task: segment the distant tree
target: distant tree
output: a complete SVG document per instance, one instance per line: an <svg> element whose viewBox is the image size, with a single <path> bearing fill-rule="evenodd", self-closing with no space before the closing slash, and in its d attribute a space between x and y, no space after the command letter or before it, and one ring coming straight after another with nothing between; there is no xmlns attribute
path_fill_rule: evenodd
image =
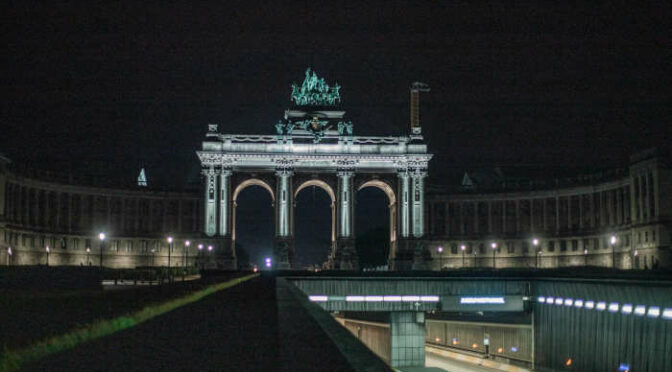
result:
<svg viewBox="0 0 672 372"><path fill-rule="evenodd" d="M375 228L360 232L358 231L356 235L356 247L359 259L359 263L360 267L374 267L388 264L389 248L389 232L387 228L383 227L375 227Z"/></svg>

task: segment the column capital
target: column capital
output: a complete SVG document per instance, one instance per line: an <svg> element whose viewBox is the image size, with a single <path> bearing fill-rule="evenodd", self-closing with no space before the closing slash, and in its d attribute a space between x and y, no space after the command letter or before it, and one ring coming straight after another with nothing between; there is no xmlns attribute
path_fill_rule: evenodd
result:
<svg viewBox="0 0 672 372"><path fill-rule="evenodd" d="M231 168L228 167L224 168L224 166L221 170L221 175L225 177L231 176L232 175L232 171Z"/></svg>
<svg viewBox="0 0 672 372"><path fill-rule="evenodd" d="M215 166L209 166L211 167L204 168L202 169L201 174L205 176L212 176L216 175L220 173L220 170L215 168L213 167Z"/></svg>
<svg viewBox="0 0 672 372"><path fill-rule="evenodd" d="M414 168L409 172L412 178L424 178L428 176L428 174L427 169L418 168Z"/></svg>
<svg viewBox="0 0 672 372"><path fill-rule="evenodd" d="M397 176L401 178L408 178L409 176L409 170L406 168L401 168L397 170Z"/></svg>
<svg viewBox="0 0 672 372"><path fill-rule="evenodd" d="M348 178L353 176L354 174L354 169L350 168L339 168L336 173L339 178Z"/></svg>
<svg viewBox="0 0 672 372"><path fill-rule="evenodd" d="M281 177L289 177L293 175L294 173L293 168L276 168L275 171L275 175Z"/></svg>

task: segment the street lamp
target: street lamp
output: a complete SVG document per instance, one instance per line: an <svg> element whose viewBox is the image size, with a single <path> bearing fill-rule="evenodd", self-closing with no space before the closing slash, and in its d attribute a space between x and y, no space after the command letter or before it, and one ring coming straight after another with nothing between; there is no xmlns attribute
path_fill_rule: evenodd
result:
<svg viewBox="0 0 672 372"><path fill-rule="evenodd" d="M583 250L584 256L584 266L587 266L587 261L588 249L584 248L584 252Z"/></svg>
<svg viewBox="0 0 672 372"><path fill-rule="evenodd" d="M86 251L87 255L86 256L87 266L90 266L91 264L91 262L89 258L91 249L89 248L91 247L86 247Z"/></svg>
<svg viewBox="0 0 672 372"><path fill-rule="evenodd" d="M49 266L49 260L50 248L47 244L45 251L46 249L46 266Z"/></svg>
<svg viewBox="0 0 672 372"><path fill-rule="evenodd" d="M198 244L198 250L199 260L198 258L200 269L203 269L203 244Z"/></svg>
<svg viewBox="0 0 672 372"><path fill-rule="evenodd" d="M615 245L617 240L615 235L612 235L610 239L610 243L612 250L612 268L615 268Z"/></svg>
<svg viewBox="0 0 672 372"><path fill-rule="evenodd" d="M538 255L539 265L542 258L542 252L543 251L539 250L537 255L537 257Z"/></svg>
<svg viewBox="0 0 672 372"><path fill-rule="evenodd" d="M7 251L7 266L10 266L12 254L13 254L11 247L12 246L8 246Z"/></svg>
<svg viewBox="0 0 672 372"><path fill-rule="evenodd" d="M168 266L170 269L171 265L171 255L173 239L172 236L168 236L167 241L169 243L168 252Z"/></svg>
<svg viewBox="0 0 672 372"><path fill-rule="evenodd" d="M265 259L265 264L266 268L270 269L272 265L272 263L271 258L267 257Z"/></svg>
<svg viewBox="0 0 672 372"><path fill-rule="evenodd" d="M443 270L442 269L442 257L443 247L441 246L440 245L437 249L438 254L439 256L440 264L439 271Z"/></svg>
<svg viewBox="0 0 672 372"><path fill-rule="evenodd" d="M465 250L466 248L464 244L463 243L460 247L460 249L462 253L462 261L463 269L465 266Z"/></svg>
<svg viewBox="0 0 672 372"><path fill-rule="evenodd" d="M497 243L493 242L491 243L491 247L493 251L493 268L496 268L496 263L495 258L497 246Z"/></svg>
<svg viewBox="0 0 672 372"><path fill-rule="evenodd" d="M105 233L101 232L99 233L100 247L100 253L99 264L101 270L103 266L103 256L104 242L106 237Z"/></svg>
<svg viewBox="0 0 672 372"><path fill-rule="evenodd" d="M187 253L188 249L190 245L191 244L189 240L186 240L185 243L184 251L183 270L183 281L184 281L186 273L186 269Z"/></svg>
<svg viewBox="0 0 672 372"><path fill-rule="evenodd" d="M535 253L535 265L538 270L539 265L538 258L537 256L541 253L539 249L537 248L539 245L539 240L536 238L535 237L532 241Z"/></svg>

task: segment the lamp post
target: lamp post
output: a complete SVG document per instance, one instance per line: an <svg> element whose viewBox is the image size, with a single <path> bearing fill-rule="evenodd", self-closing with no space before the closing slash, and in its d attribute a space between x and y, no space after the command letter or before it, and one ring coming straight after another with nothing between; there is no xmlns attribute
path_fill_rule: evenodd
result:
<svg viewBox="0 0 672 372"><path fill-rule="evenodd" d="M211 252L213 251L213 247L212 245L208 245L208 258L209 256L208 260L210 260Z"/></svg>
<svg viewBox="0 0 672 372"><path fill-rule="evenodd" d="M168 253L168 266L170 269L171 265L171 255L173 239L172 236L168 236L167 239L168 244L169 242Z"/></svg>
<svg viewBox="0 0 672 372"><path fill-rule="evenodd" d="M542 252L540 249L537 253L539 263L538 261L538 265L542 264L541 263L542 256Z"/></svg>
<svg viewBox="0 0 672 372"><path fill-rule="evenodd" d="M439 256L440 264L439 271L441 271L443 266L442 265L442 257L443 247L441 246L440 245L437 249L437 250Z"/></svg>
<svg viewBox="0 0 672 372"><path fill-rule="evenodd" d="M615 268L615 245L617 240L615 235L612 235L610 239L610 243L612 250L612 268Z"/></svg>
<svg viewBox="0 0 672 372"><path fill-rule="evenodd" d="M49 260L50 248L47 244L45 251L46 249L46 266L49 266Z"/></svg>
<svg viewBox="0 0 672 372"><path fill-rule="evenodd" d="M636 249L635 249L633 254L634 258L633 261L635 260L637 258L638 254L638 250ZM637 265L636 269L639 269L639 265ZM630 266L634 266L634 265L634 261L633 264L633 265Z"/></svg>
<svg viewBox="0 0 672 372"><path fill-rule="evenodd" d="M583 252L584 254L584 266L587 266L587 259L588 251L585 247Z"/></svg>
<svg viewBox="0 0 672 372"><path fill-rule="evenodd" d="M183 270L183 281L184 283L186 272L186 267L187 255L187 251L190 245L190 241L186 239L185 244L184 251Z"/></svg>
<svg viewBox="0 0 672 372"><path fill-rule="evenodd" d="M460 247L462 255L462 261L463 269L465 266L465 250L466 248L464 244L463 243Z"/></svg>
<svg viewBox="0 0 672 372"><path fill-rule="evenodd" d="M7 251L7 266L10 266L11 262L11 258L13 253L11 247L12 246L8 246Z"/></svg>
<svg viewBox="0 0 672 372"><path fill-rule="evenodd" d="M91 266L91 262L89 256L90 258L90 251L91 251L90 247L86 247L86 256L87 266Z"/></svg>
<svg viewBox="0 0 672 372"><path fill-rule="evenodd" d="M537 248L539 245L539 240L536 238L535 237L532 241L535 253L535 268L539 269L538 268L539 266L538 257L537 257L540 253L539 249Z"/></svg>
<svg viewBox="0 0 672 372"><path fill-rule="evenodd" d="M103 264L103 256L104 242L106 237L105 233L101 232L99 234L100 246L100 250L99 265L101 270L102 270Z"/></svg>
<svg viewBox="0 0 672 372"><path fill-rule="evenodd" d="M491 243L491 247L493 251L493 268L496 268L496 255L497 243L493 242Z"/></svg>
<svg viewBox="0 0 672 372"><path fill-rule="evenodd" d="M198 256L199 266L202 271L203 268L203 244L198 244Z"/></svg>

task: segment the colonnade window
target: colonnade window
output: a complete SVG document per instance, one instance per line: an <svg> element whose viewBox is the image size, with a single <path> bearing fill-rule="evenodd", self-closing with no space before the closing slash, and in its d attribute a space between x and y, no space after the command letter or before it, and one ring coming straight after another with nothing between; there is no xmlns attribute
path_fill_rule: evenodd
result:
<svg viewBox="0 0 672 372"><path fill-rule="evenodd" d="M555 250L555 242L551 240L549 241L548 242L548 251L550 252L554 252Z"/></svg>

